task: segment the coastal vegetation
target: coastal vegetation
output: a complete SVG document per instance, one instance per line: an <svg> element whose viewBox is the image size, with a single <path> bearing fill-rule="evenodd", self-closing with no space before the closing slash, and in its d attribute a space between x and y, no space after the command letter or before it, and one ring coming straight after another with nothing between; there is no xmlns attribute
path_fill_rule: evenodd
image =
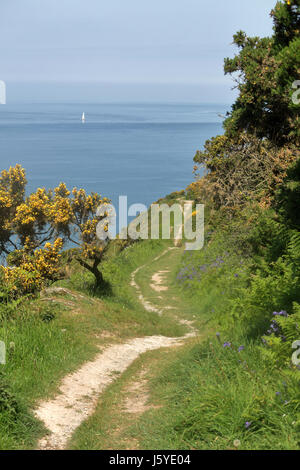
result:
<svg viewBox="0 0 300 470"><path fill-rule="evenodd" d="M172 240L141 240L134 243L122 243L118 240L105 245L96 238L96 226L101 220L97 214L98 204L109 202L97 194L88 195L82 189L69 192L63 182L53 191L40 189L25 197L26 178L24 169L18 165L2 173L0 180L0 249L7 262L1 268L0 337L7 344L7 364L1 367L0 384L0 449L34 448L46 431L32 412L38 400L53 396L62 378L96 355L99 348L131 338L154 335L183 338L192 328L199 333L186 338L180 347L147 352L136 361L104 391L93 415L78 427L68 446L74 449L299 449L300 445L300 369L292 359L294 341L300 340L300 101L293 99L300 70L300 0L278 1L271 14L274 24L274 34L267 38L252 38L240 31L233 38L239 52L234 58L225 60L225 73L233 74L239 91L239 95L224 123L224 135L212 137L194 157L196 180L183 191L168 196L160 201L169 204L186 199L205 204L205 247L199 251L185 251L183 246L174 248ZM141 410L129 413L124 404L130 393L130 386L144 372L142 382L147 380L147 396ZM156 291L151 286L157 272L165 276L165 284ZM154 313L141 303L141 297L151 301L163 315ZM67 245L71 240L78 246L70 249Z"/></svg>
<svg viewBox="0 0 300 470"><path fill-rule="evenodd" d="M45 286L47 282L56 280L65 274L60 269L59 261L61 251L66 244L70 242L78 248L73 252L78 262L95 276L96 287L101 287L103 280L101 272L98 268L108 247L106 240L100 240L96 233L97 225L106 220L107 212L97 216L97 210L100 205L107 205L109 200L96 193L87 195L84 189L73 188L71 193L63 182L53 190L39 188L29 195L25 195L27 181L25 171L19 164L7 170L2 170L0 178L0 254L6 256L7 266L1 268L1 274L6 287L5 292L9 299L36 292ZM107 230L107 226L103 225L103 231Z"/></svg>

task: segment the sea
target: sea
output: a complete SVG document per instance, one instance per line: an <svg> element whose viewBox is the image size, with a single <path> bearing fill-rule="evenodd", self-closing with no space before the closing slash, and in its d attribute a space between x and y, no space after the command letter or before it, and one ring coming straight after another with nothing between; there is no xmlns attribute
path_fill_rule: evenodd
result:
<svg viewBox="0 0 300 470"><path fill-rule="evenodd" d="M198 149L202 149L206 140L222 132L222 117L231 106L224 104L151 104L51 103L19 104L0 105L0 170L7 169L19 162L26 170L28 184L27 189L28 193L39 187L54 188L61 182L65 182L69 188L83 188L88 192L97 192L110 199L117 207L119 195L128 196L128 205L138 203L148 206L153 202L171 192L184 189L193 181L193 157ZM81 117L84 111L86 120L83 124Z"/></svg>

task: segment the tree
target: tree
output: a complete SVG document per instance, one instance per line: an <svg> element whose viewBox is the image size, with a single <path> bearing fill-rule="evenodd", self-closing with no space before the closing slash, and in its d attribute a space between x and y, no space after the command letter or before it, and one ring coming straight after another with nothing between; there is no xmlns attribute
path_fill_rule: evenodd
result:
<svg viewBox="0 0 300 470"><path fill-rule="evenodd" d="M71 242L77 246L77 260L85 268L92 272L98 287L103 281L102 275L98 268L108 247L108 240L98 240L96 232L97 224L104 219L107 214L97 216L97 209L100 205L109 203L108 198L102 198L97 192L87 195L85 190L74 188L71 193L63 182L53 190L39 189L25 197L26 177L25 171L19 164L13 168L2 171L0 178L0 253L6 256L8 262L13 267L2 267L2 271L6 281L13 286L13 291L31 292L42 287L47 281L56 279L59 275L59 268L58 264L61 251L66 242Z"/></svg>
<svg viewBox="0 0 300 470"><path fill-rule="evenodd" d="M69 240L79 247L79 251L76 259L84 268L88 270L95 276L97 288L103 283L103 277L101 272L98 268L109 246L108 239L104 240L100 240L97 236L97 226L108 214L101 216L97 216L97 209L102 204L108 204L108 198L102 198L98 193L92 193L91 195L87 195L84 189L73 188L71 197L64 184L61 184L57 191L56 197L59 210L57 213L66 214L66 219L63 215L61 220L57 221L59 230L63 232Z"/></svg>
<svg viewBox="0 0 300 470"><path fill-rule="evenodd" d="M279 148L266 139L259 139L245 132L233 141L226 136L217 136L206 143L204 151L198 151L194 159L197 164L196 172L199 166L207 168L209 171L202 189L203 194L211 201L216 208L232 209L255 201L265 207L270 205L276 191L283 181L291 164L300 157L300 151L294 146L287 146Z"/></svg>
<svg viewBox="0 0 300 470"><path fill-rule="evenodd" d="M300 204L300 157L289 169L286 177L282 186L278 192L276 199L276 205L277 209L282 216L285 223L293 229L300 230L300 214L299 210Z"/></svg>
<svg viewBox="0 0 300 470"><path fill-rule="evenodd" d="M300 143L300 119L299 115L300 105L293 103L292 96L294 92L293 83L300 79L300 0L287 0L283 2L278 2L271 13L274 24L274 35L269 38L248 37L242 30L234 35L234 43L239 49L239 53L232 59L226 57L224 65L225 74L230 74L234 76L239 91L239 95L225 123L226 134L230 137L235 137L241 132L246 131L262 138L267 138L277 145L283 145L289 142Z"/></svg>
<svg viewBox="0 0 300 470"><path fill-rule="evenodd" d="M199 168L206 170L208 174L198 187L198 194L210 200L215 207L226 207L231 209L245 204L251 200L257 201L264 206L269 206L276 190L281 184L289 166L299 158L300 132L300 105L293 101L292 96L296 90L292 87L300 77L300 0L287 0L283 2L278 2L271 13L274 24L274 34L268 38L249 37L241 30L234 35L234 43L239 49L239 53L232 59L226 57L224 67L225 74L230 74L234 77L239 94L224 124L226 134L214 137L206 142L204 150L197 152L194 158L196 175Z"/></svg>

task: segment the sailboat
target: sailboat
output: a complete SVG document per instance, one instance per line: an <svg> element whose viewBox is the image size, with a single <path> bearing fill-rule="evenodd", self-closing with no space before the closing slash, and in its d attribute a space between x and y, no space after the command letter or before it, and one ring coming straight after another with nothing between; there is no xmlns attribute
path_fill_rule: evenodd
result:
<svg viewBox="0 0 300 470"><path fill-rule="evenodd" d="M83 111L82 115L82 119L81 117L82 122L85 122L85 114Z"/></svg>

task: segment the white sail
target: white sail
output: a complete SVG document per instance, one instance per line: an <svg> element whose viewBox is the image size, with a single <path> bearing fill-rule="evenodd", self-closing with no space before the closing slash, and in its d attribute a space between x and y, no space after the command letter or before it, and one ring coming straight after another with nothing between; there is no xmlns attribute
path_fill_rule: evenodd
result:
<svg viewBox="0 0 300 470"><path fill-rule="evenodd" d="M83 111L82 116L82 120L81 118L82 122L85 122L85 114Z"/></svg>

